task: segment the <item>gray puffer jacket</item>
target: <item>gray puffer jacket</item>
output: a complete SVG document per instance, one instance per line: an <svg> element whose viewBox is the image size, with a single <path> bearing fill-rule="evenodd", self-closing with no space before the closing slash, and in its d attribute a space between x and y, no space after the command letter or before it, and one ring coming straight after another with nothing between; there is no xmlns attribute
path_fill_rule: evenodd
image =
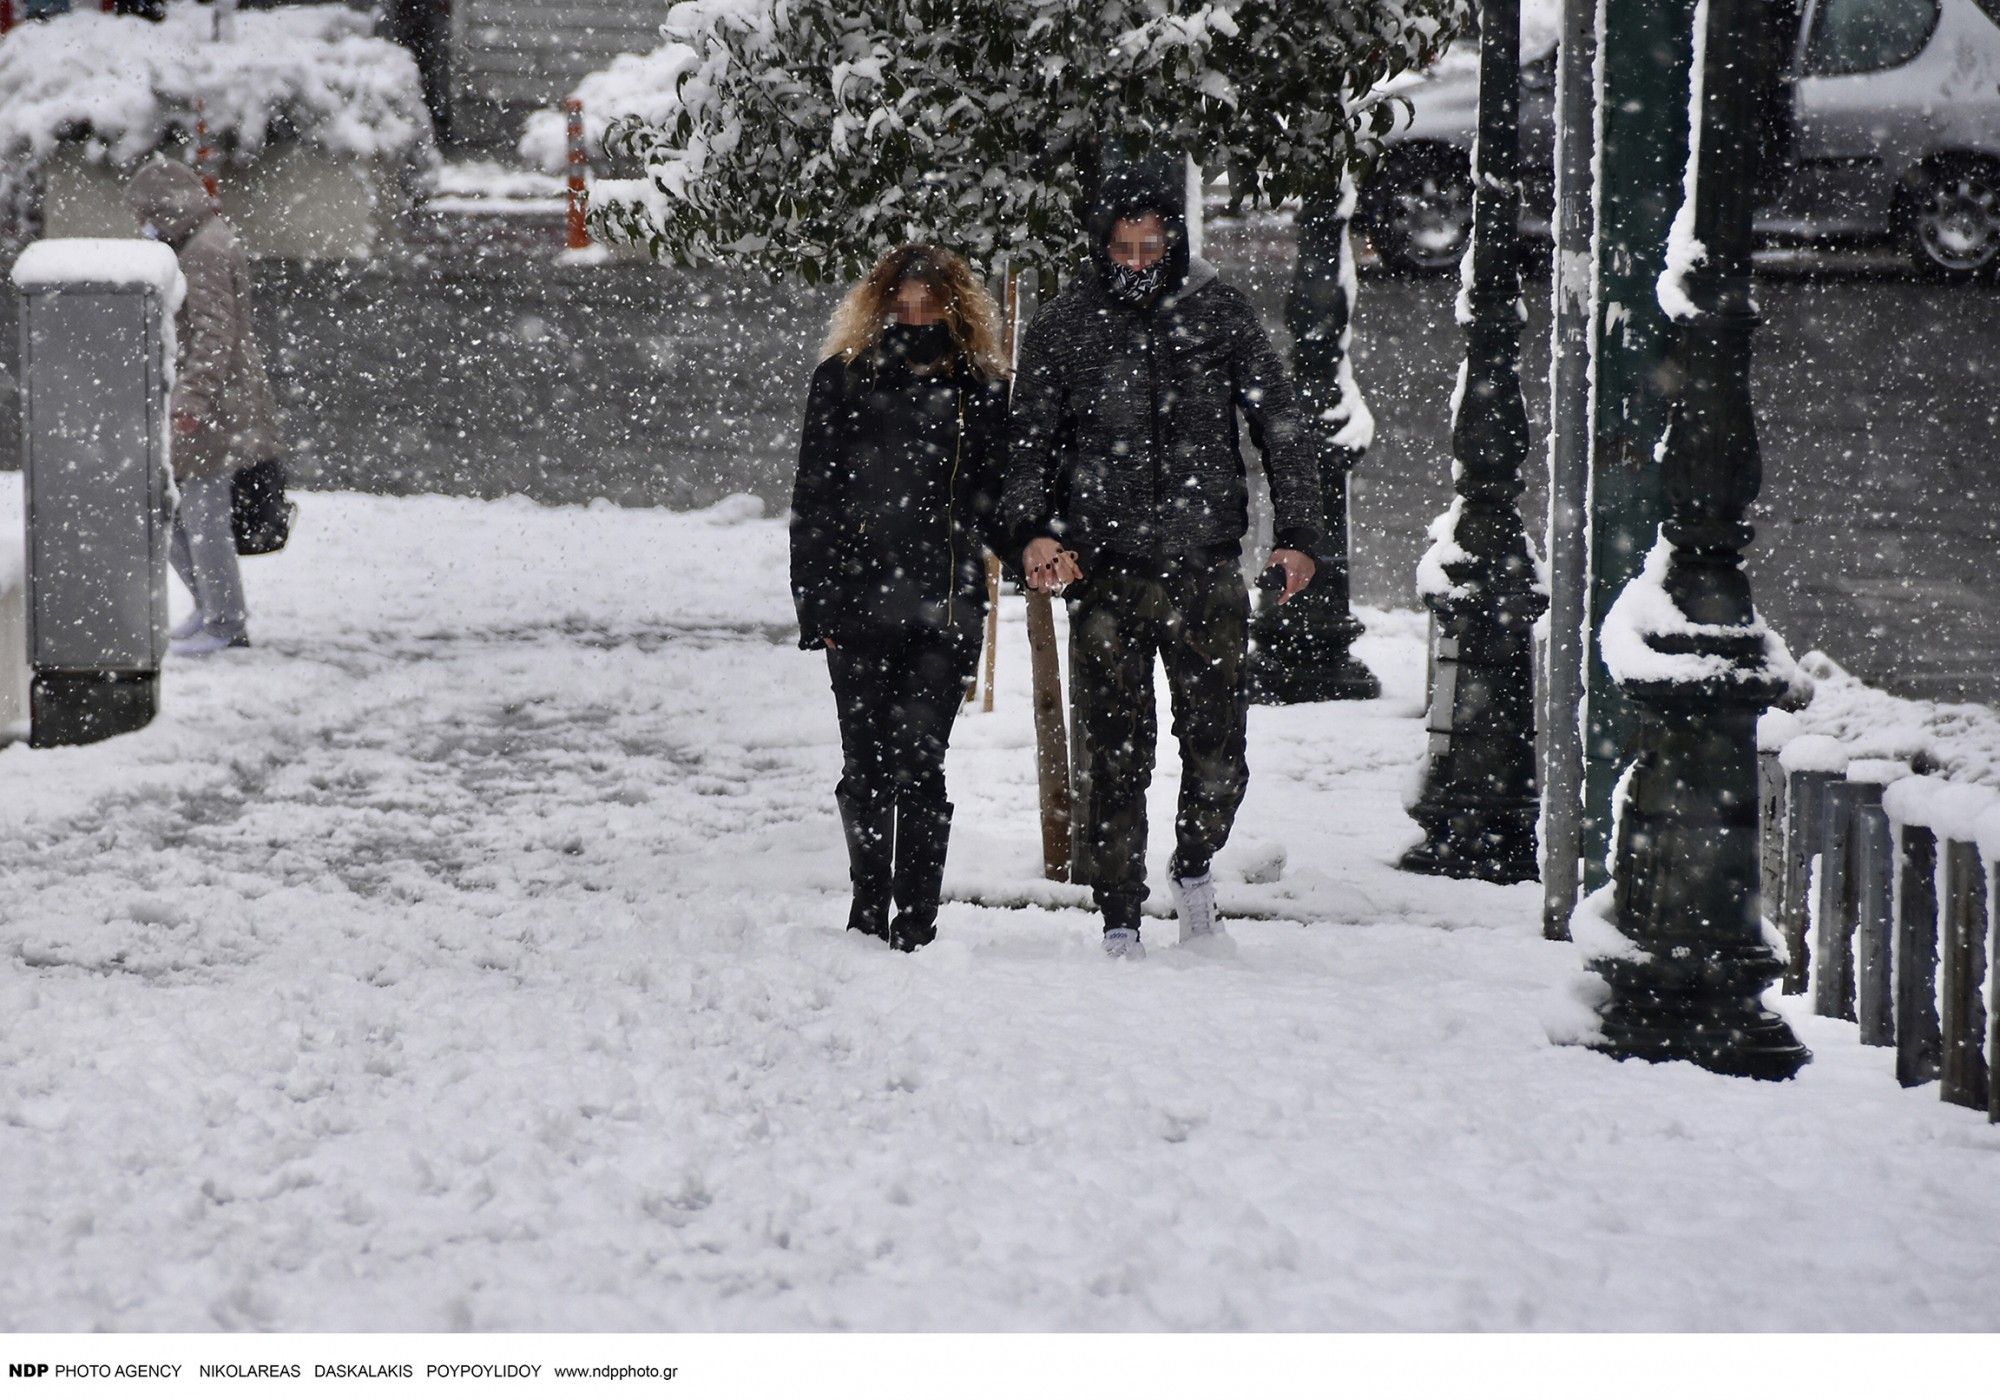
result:
<svg viewBox="0 0 2000 1400"><path fill-rule="evenodd" d="M128 186L128 202L139 223L153 225L158 237L176 251L188 290L176 319L178 371L171 404L174 415L192 417L199 425L195 433L175 433L172 466L181 480L223 476L282 455L277 410L252 326L252 306L247 261L235 233L211 209L199 175L182 163L158 158L141 168Z"/></svg>
<svg viewBox="0 0 2000 1400"><path fill-rule="evenodd" d="M1112 181L1091 216L1092 252L1065 290L1035 318L1025 337L1012 399L1009 471L1000 514L1012 567L1026 543L1041 534L1058 538L1088 561L1105 553L1140 560L1236 556L1247 528L1247 482L1237 425L1239 410L1262 454L1274 497L1277 544L1312 552L1322 528L1323 508L1316 460L1289 378L1247 298L1202 261L1185 257L1179 193L1163 182ZM1145 305L1119 300L1106 289L1106 244L1112 220L1143 208L1164 213L1172 239L1167 287Z"/></svg>

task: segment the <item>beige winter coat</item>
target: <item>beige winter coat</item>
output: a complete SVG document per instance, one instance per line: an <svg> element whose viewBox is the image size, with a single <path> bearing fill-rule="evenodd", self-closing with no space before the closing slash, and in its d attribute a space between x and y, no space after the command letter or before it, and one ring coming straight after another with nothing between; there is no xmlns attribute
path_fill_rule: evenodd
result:
<svg viewBox="0 0 2000 1400"><path fill-rule="evenodd" d="M197 420L196 432L175 432L172 457L175 475L182 480L219 477L282 455L277 411L253 329L248 265L239 240L224 220L211 211L205 190L195 171L177 162L157 158L137 172L128 189L129 204L141 224L152 224L158 237L176 250L188 291L176 318L178 372L171 403L173 414Z"/></svg>

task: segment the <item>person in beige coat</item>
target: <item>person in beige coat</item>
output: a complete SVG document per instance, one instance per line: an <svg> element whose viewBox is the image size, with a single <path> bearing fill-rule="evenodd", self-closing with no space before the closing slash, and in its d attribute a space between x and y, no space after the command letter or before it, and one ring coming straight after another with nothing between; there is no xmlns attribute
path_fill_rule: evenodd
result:
<svg viewBox="0 0 2000 1400"><path fill-rule="evenodd" d="M196 611L173 629L173 654L200 655L249 644L248 619L231 518L232 481L239 470L280 459L277 412L253 329L248 263L234 231L214 211L199 175L181 162L156 157L134 176L128 188L128 201L143 233L175 249L186 284L186 296L176 316L178 359L171 404L174 431L171 457L180 499L171 548L171 562L195 599Z"/></svg>

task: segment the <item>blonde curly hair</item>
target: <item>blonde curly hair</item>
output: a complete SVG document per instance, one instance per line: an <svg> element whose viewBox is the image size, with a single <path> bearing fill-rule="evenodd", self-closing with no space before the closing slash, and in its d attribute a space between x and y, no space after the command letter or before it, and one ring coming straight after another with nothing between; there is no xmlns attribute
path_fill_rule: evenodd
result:
<svg viewBox="0 0 2000 1400"><path fill-rule="evenodd" d="M891 305L896 292L905 282L915 281L927 288L943 309L943 320L960 355L992 377L1007 378L1011 371L1001 347L1000 313L995 302L965 260L949 250L932 245L908 244L891 251L848 293L835 310L821 353L823 358L838 356L848 362L876 351L886 327L894 321Z"/></svg>

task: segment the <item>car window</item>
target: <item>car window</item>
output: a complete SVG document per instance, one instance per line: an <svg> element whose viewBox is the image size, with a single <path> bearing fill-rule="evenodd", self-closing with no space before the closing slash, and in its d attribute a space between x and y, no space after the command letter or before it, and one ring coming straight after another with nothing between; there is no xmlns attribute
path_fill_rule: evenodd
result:
<svg viewBox="0 0 2000 1400"><path fill-rule="evenodd" d="M1822 0L1815 16L1805 59L1805 72L1812 76L1829 76L1879 71L1907 62L1921 51L1939 22L1940 0Z"/></svg>
<svg viewBox="0 0 2000 1400"><path fill-rule="evenodd" d="M1976 2L1986 15L1996 26L2000 26L2000 0L1976 0Z"/></svg>

